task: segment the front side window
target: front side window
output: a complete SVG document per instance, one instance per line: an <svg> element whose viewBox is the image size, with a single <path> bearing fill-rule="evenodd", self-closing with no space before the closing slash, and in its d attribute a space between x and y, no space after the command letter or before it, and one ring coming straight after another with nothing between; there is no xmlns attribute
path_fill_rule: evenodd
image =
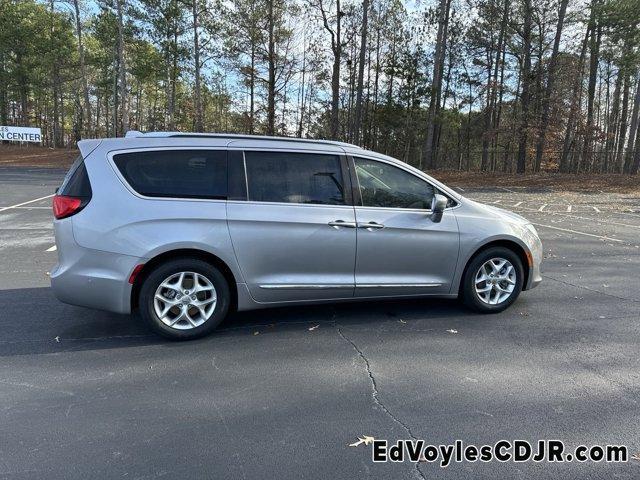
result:
<svg viewBox="0 0 640 480"><path fill-rule="evenodd" d="M113 157L114 162L125 179L135 191L143 195L153 197L226 199L227 193L227 168L226 151L206 150L165 150L161 151L146 151L118 154Z"/></svg>
<svg viewBox="0 0 640 480"><path fill-rule="evenodd" d="M355 157L354 160L363 206L374 207L420 209L430 209L433 197L435 193L433 186L404 170L386 163L368 159Z"/></svg>
<svg viewBox="0 0 640 480"><path fill-rule="evenodd" d="M341 171L340 158L334 155L280 152L270 152L246 151L245 155L249 201L311 204L326 205L340 205L345 204L344 184Z"/></svg>

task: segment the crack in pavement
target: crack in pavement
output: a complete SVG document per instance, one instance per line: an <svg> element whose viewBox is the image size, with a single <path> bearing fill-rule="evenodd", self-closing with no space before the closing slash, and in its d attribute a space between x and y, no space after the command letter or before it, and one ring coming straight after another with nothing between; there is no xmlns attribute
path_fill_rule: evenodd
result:
<svg viewBox="0 0 640 480"><path fill-rule="evenodd" d="M542 277L576 288L582 289L601 294L602 295L622 300L638 303L640 301L632 298L624 297L608 293L589 287L581 285L575 284L546 275L541 275Z"/></svg>
<svg viewBox="0 0 640 480"><path fill-rule="evenodd" d="M375 377L373 374L370 363L368 359L354 341L345 335L340 327L337 323L333 323L339 336L345 341L351 345L363 362L370 381L372 393L371 395L374 402L394 422L404 429L412 440L417 441L418 439L407 424L402 421L393 413L389 409L379 398L379 391ZM420 478L427 479L419 468L419 464L417 461L414 465L416 471Z"/></svg>

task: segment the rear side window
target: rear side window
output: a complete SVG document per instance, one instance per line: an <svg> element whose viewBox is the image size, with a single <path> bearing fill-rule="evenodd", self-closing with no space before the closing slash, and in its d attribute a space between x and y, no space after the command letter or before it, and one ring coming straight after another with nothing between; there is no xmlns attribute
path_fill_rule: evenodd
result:
<svg viewBox="0 0 640 480"><path fill-rule="evenodd" d="M114 162L124 178L135 191L142 195L154 197L200 198L215 199L227 199L227 166L226 151L206 150L165 150L163 151L147 151L118 154L113 157Z"/></svg>
<svg viewBox="0 0 640 480"><path fill-rule="evenodd" d="M335 205L345 204L345 196L343 179L339 157L334 155L279 152L259 152L245 151L249 201Z"/></svg>
<svg viewBox="0 0 640 480"><path fill-rule="evenodd" d="M86 199L90 199L92 195L91 185L89 179L84 162L82 157L80 155L75 161L66 175L57 193L61 195Z"/></svg>

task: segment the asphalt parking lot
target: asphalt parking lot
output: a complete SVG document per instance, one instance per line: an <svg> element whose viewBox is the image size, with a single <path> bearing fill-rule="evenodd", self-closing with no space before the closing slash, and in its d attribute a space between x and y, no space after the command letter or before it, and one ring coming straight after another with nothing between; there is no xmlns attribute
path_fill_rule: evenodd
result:
<svg viewBox="0 0 640 480"><path fill-rule="evenodd" d="M461 439L468 444L491 444L502 439L560 439L571 449L580 444L625 444L633 455L640 449L640 197L611 194L567 194L506 188L465 189L462 194L521 213L535 224L545 245L544 281L538 288L524 294L508 311L487 317L472 314L453 301L419 300L276 309L238 314L226 321L217 334L191 343L170 343L150 334L138 319L65 305L53 298L47 274L56 262L49 197L65 173L58 170L3 168L0 172L0 472L2 478L351 478L592 478L640 478L640 461L631 458L626 464L588 463L456 463L444 469L432 463L372 463L370 446L348 447L363 435L390 440L420 438L437 445Z"/></svg>

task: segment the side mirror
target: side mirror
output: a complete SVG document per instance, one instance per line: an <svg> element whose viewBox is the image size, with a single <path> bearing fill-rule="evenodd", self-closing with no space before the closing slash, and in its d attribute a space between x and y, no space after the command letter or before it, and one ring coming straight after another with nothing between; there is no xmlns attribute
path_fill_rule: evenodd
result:
<svg viewBox="0 0 640 480"><path fill-rule="evenodd" d="M439 194L435 194L433 198L431 207L432 213L430 219L435 223L439 223L442 218L444 210L446 207L448 202L448 198L443 195Z"/></svg>

